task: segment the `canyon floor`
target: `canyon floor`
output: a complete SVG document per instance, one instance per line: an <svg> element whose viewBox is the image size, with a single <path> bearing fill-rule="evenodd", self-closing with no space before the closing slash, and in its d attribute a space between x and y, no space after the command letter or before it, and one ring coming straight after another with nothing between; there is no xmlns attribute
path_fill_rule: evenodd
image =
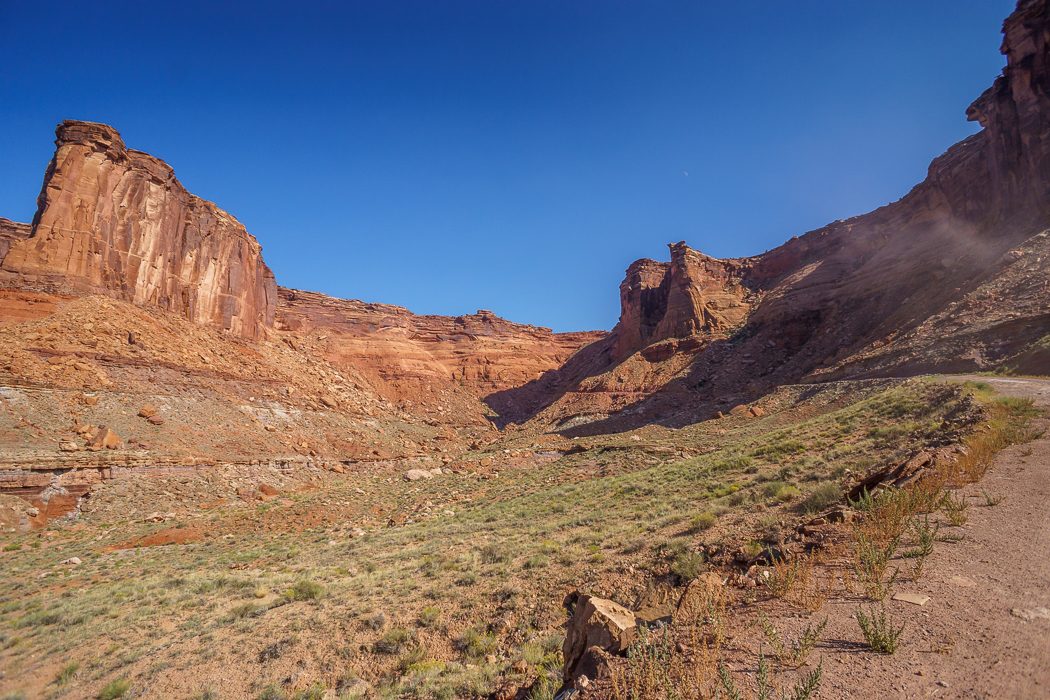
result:
<svg viewBox="0 0 1050 700"><path fill-rule="evenodd" d="M411 480L414 463L389 460L343 474L255 465L126 477L103 482L85 499L76 520L4 537L0 559L9 583L0 598L0 687L7 697L97 697L119 689L129 697L515 697L550 698L561 683L566 594L579 590L621 602L645 617L675 619L663 634L679 634L682 595L713 575L720 581L719 635L699 652L680 640L667 668L692 668L696 698L723 689L719 668L744 689L754 684L758 657L773 643L828 618L804 663L776 665L774 675L785 688L821 665L821 697L916 697L1036 697L1046 686L1047 584L1045 495L1049 487L1050 442L1044 438L1002 451L986 479L953 493L960 506L930 508L941 533L917 581L903 574L886 588L931 596L924 606L884 599L889 616L906 624L899 652L885 656L868 650L853 615L867 600L859 574L851 572L850 526L828 520L864 518L861 507L842 510L843 486L870 472L920 454L952 455L957 444L988 428L981 408L1020 395L1050 406L1050 387L1042 380L977 378L964 387L944 379L920 378L785 386L743 412L677 429L652 426L620 434L578 439L563 449L542 449L530 435L509 432L497 442L468 452L439 472ZM672 697L639 689L635 666L645 653L612 664L612 676L590 688L593 697ZM784 561L806 561L804 583L780 590ZM911 571L912 529L905 530L893 566ZM1014 422L1029 422L1035 409L1009 403Z"/></svg>

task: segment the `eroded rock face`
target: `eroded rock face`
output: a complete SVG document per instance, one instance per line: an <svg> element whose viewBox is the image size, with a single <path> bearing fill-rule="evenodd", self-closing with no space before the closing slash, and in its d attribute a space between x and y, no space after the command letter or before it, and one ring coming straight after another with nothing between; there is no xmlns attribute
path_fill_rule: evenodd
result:
<svg viewBox="0 0 1050 700"><path fill-rule="evenodd" d="M458 317L417 315L401 307L334 298L318 293L280 288L276 325L281 330L324 335L327 359L338 366L355 367L389 400L428 403L440 399L442 392L463 391L475 400L489 393L528 382L564 363L578 348L606 335L600 332L554 333L549 329L513 323L484 310Z"/></svg>
<svg viewBox="0 0 1050 700"><path fill-rule="evenodd" d="M749 312L748 291L740 282L747 267L739 261L715 259L691 249L683 242L669 245L671 256L669 264L646 259L637 261L628 268L625 280L620 286L621 316L614 333L615 339L614 356L621 359L653 343L672 338L682 338L699 334L719 335L740 324Z"/></svg>
<svg viewBox="0 0 1050 700"><path fill-rule="evenodd" d="M982 124L983 130L957 144L931 163L927 178L901 200L864 215L832 223L756 257L716 261L676 243L669 264L643 260L632 265L621 288L622 316L609 339L583 350L558 375L499 396L502 405L527 405L542 425L560 425L586 413L597 417L578 433L620 430L655 420L672 425L685 424L749 402L778 385L797 382L991 369L1004 364L1022 366L1050 329L1050 0L1024 0L1005 22L1003 49L1008 63L1001 77L967 109L967 117Z"/></svg>
<svg viewBox="0 0 1050 700"><path fill-rule="evenodd" d="M272 323L276 301L276 287L273 275L263 261L259 244L233 216L185 190L167 164L145 153L126 148L118 132L106 125L68 120L57 127L56 152L47 170L35 218L28 236L8 236L7 253L2 258L0 282L13 283L20 288L67 294L104 293L126 301L172 310L198 323L214 324L242 337L256 338Z"/></svg>
<svg viewBox="0 0 1050 700"><path fill-rule="evenodd" d="M575 596L575 605L572 616L567 624L566 637L563 646L563 679L566 685L570 685L581 675L587 675L592 680L598 675L595 661L601 658L603 654L624 655L637 635L637 625L634 613L611 600L584 595Z"/></svg>
<svg viewBox="0 0 1050 700"><path fill-rule="evenodd" d="M16 242L28 238L31 232L31 225L15 222L5 218L0 217L0 264L4 260L9 249Z"/></svg>

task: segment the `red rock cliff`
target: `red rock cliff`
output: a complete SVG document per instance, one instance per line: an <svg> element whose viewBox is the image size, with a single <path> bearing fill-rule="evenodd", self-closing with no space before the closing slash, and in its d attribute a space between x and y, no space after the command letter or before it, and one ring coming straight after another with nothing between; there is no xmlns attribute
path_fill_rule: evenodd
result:
<svg viewBox="0 0 1050 700"><path fill-rule="evenodd" d="M630 266L620 287L621 317L613 333L615 337L614 356L621 359L655 342L670 338L682 338L698 334L719 335L740 324L750 309L747 290L741 283L746 268L740 261L715 259L687 247L684 242L669 245L672 259L667 264L647 259L639 260Z"/></svg>
<svg viewBox="0 0 1050 700"><path fill-rule="evenodd" d="M580 347L605 335L599 332L552 333L550 329L509 322L488 311L456 317L414 314L402 307L334 298L318 293L280 288L276 327L289 332L321 334L327 347L327 359L337 366L352 366L365 375L384 396L395 401L408 400L422 404L442 403L442 393L464 390L475 399L488 393L525 383L562 364Z"/></svg>
<svg viewBox="0 0 1050 700"><path fill-rule="evenodd" d="M802 235L762 255L738 260L714 260L680 245L672 246L670 264L641 259L630 267L621 288L622 317L608 340L578 353L590 361L572 363L551 378L500 397L502 404L546 408L548 421L589 410L599 416L626 405L630 410L591 428L596 431L620 429L631 421L687 422L725 405L754 399L778 384L829 379L991 369L1020 357L1050 333L1050 0L1022 0L1003 26L1006 65L1000 77L966 110L967 119L979 121L983 130L953 146L930 164L927 178L898 202ZM712 342L729 330L733 330L732 342ZM692 342L661 342L693 334Z"/></svg>
<svg viewBox="0 0 1050 700"><path fill-rule="evenodd" d="M118 132L106 125L68 120L57 127L56 152L48 168L29 237L12 242L0 265L0 282L16 282L18 286L62 293L103 293L132 302L171 310L199 323L214 324L242 337L257 338L273 321L277 290L273 275L263 261L259 244L233 216L187 191L176 178L171 167L148 154L126 148Z"/></svg>

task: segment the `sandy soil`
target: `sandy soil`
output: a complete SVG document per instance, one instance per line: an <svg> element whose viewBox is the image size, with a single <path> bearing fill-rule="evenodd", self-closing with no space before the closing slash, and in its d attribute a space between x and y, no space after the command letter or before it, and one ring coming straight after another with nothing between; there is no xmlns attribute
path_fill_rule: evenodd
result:
<svg viewBox="0 0 1050 700"><path fill-rule="evenodd" d="M887 610L907 625L900 650L893 656L875 656L862 647L854 618L857 601L833 601L821 612L830 618L825 642L813 657L824 657L825 677L819 698L1050 698L1050 434L1031 442L1001 451L984 480L963 490L970 503L966 525L945 530L963 536L959 541L938 543L918 581L899 580L895 591L925 594L931 598L924 606L889 600ZM1005 395L1032 397L1043 409L1050 409L1050 380L975 377ZM1002 501L989 507L984 493ZM1048 422L1040 419L1038 427L1045 428Z"/></svg>

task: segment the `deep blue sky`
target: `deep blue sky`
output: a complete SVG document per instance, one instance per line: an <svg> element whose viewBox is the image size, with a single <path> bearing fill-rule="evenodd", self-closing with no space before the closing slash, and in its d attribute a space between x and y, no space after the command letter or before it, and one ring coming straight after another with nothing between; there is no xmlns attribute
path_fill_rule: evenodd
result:
<svg viewBox="0 0 1050 700"><path fill-rule="evenodd" d="M618 314L618 285L629 262L641 257L667 258L666 243L680 240L721 258L759 253L799 233L897 199L924 177L929 160L977 128L964 120L964 109L1002 69L999 28L1014 3L1007 0L754 1L444 0L345 2L234 3L58 2L0 0L0 215L30 221L58 121L73 117L115 125L129 145L168 160L186 187L235 214L260 241L280 284L405 306L418 313L460 314L485 307L511 319L567 330L612 327Z"/></svg>

